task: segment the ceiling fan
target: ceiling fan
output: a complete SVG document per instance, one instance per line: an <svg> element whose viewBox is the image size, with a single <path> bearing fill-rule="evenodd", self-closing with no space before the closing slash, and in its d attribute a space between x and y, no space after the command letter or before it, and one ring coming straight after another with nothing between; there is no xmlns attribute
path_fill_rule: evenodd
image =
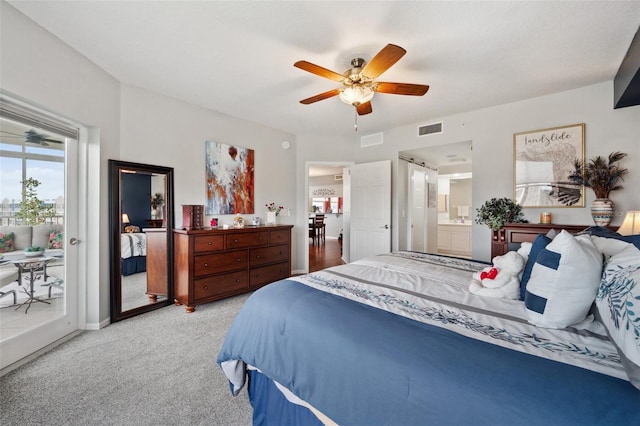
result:
<svg viewBox="0 0 640 426"><path fill-rule="evenodd" d="M295 63L294 66L301 69L325 78L341 83L344 86L301 100L301 104L309 104L336 96L339 96L342 101L354 106L358 115L364 115L372 112L371 100L375 92L400 95L423 96L428 90L430 86L417 84L384 82L378 82L374 80L397 62L400 58L406 54L406 50L396 45L388 44L368 62L361 58L356 58L351 61L352 68L341 74L302 60Z"/></svg>
<svg viewBox="0 0 640 426"><path fill-rule="evenodd" d="M64 143L63 141L49 138L46 137L49 135L37 133L35 130L31 129L22 134L14 133L6 131L0 131L1 133L6 134L2 137L9 138L22 138L24 142L35 144L43 146L49 146L48 142L60 144ZM4 136L8 134L10 136Z"/></svg>

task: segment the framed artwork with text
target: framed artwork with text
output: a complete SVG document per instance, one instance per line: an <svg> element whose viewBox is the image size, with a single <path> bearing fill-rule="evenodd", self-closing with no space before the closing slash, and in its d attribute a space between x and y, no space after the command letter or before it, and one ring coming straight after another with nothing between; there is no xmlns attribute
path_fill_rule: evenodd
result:
<svg viewBox="0 0 640 426"><path fill-rule="evenodd" d="M583 187L569 181L568 177L575 169L575 160L584 161L585 123L517 133L513 135L514 151L514 200L523 207L584 207Z"/></svg>

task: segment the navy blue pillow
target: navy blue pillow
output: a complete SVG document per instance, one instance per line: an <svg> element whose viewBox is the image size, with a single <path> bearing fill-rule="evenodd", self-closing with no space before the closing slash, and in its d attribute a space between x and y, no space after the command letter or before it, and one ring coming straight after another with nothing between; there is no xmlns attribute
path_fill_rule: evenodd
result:
<svg viewBox="0 0 640 426"><path fill-rule="evenodd" d="M640 235L633 235L623 236L619 234L604 227L598 226L594 226L588 228L581 232L591 235L599 237L616 239L630 243L640 249Z"/></svg>
<svg viewBox="0 0 640 426"><path fill-rule="evenodd" d="M533 267L539 254L552 240L552 239L542 234L539 234L534 241L531 248L527 262L523 271L522 278L520 284L520 300L524 300L526 292L526 285L530 278Z"/></svg>

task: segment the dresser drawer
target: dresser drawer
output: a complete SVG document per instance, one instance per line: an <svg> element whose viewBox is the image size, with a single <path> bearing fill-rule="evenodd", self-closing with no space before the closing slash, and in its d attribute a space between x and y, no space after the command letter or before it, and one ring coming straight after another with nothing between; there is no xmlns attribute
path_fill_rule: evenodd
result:
<svg viewBox="0 0 640 426"><path fill-rule="evenodd" d="M290 241L291 231L289 230L276 230L274 231L270 231L269 236L269 243L271 244L284 243L289 243Z"/></svg>
<svg viewBox="0 0 640 426"><path fill-rule="evenodd" d="M268 232L266 231L259 232L232 234L226 236L226 249L244 248L256 246L265 245L268 243Z"/></svg>
<svg viewBox="0 0 640 426"><path fill-rule="evenodd" d="M218 250L223 250L224 246L224 237L221 235L211 235L209 236L198 236L194 237L194 249L195 253L214 251Z"/></svg>
<svg viewBox="0 0 640 426"><path fill-rule="evenodd" d="M236 272L208 277L194 280L194 300L196 301L205 299L229 292L248 289L249 285L248 277L246 271L239 271Z"/></svg>
<svg viewBox="0 0 640 426"><path fill-rule="evenodd" d="M289 244L283 244L281 245L250 249L250 256L249 263L251 267L272 263L286 261L289 259Z"/></svg>
<svg viewBox="0 0 640 426"><path fill-rule="evenodd" d="M194 256L194 273L196 277L211 274L235 270L247 267L247 250L241 250L216 254Z"/></svg>
<svg viewBox="0 0 640 426"><path fill-rule="evenodd" d="M252 287L261 286L290 276L290 269L289 262L284 262L278 264L256 268L250 270L250 282Z"/></svg>

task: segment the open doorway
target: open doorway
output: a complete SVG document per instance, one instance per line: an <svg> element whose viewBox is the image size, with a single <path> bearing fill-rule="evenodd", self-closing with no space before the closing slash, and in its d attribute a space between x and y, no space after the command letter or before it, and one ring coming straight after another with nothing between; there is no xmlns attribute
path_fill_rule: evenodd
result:
<svg viewBox="0 0 640 426"><path fill-rule="evenodd" d="M407 165L399 169L407 172L400 175L398 179L406 179L406 197L399 199L399 205L404 206L401 211L401 230L400 247L412 250L444 254L459 257L471 257L472 165L472 141L461 142L399 152L400 163Z"/></svg>
<svg viewBox="0 0 640 426"><path fill-rule="evenodd" d="M343 256L345 235L345 203L343 177L345 167L351 165L347 163L334 163L321 162L317 163L308 163L307 180L307 213L309 224L309 236L307 248L308 252L308 271L312 272L329 267L344 264Z"/></svg>

